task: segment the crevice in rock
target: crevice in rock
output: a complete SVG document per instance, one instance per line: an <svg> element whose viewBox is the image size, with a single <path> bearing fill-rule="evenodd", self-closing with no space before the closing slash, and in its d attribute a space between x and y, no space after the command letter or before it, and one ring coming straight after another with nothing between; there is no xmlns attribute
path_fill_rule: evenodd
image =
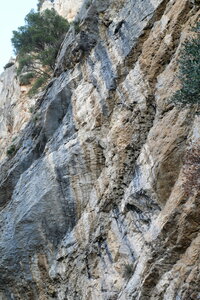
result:
<svg viewBox="0 0 200 300"><path fill-rule="evenodd" d="M126 234L127 229L126 226L123 221L118 207L116 206L114 207L113 208L113 214L117 224L118 229L120 233L122 240L126 245L128 248L130 252L130 255L133 262L137 259L136 258L134 251L131 246L131 243L130 243Z"/></svg>

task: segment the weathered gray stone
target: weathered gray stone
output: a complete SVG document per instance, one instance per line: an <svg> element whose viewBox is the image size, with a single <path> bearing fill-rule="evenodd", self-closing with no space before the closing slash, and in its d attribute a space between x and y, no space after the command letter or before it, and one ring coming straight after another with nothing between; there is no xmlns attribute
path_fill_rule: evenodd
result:
<svg viewBox="0 0 200 300"><path fill-rule="evenodd" d="M199 211L199 192L188 174L191 170L183 158L186 152L192 154L199 149L199 118L192 109L178 110L168 100L178 86L176 75L180 45L199 16L199 10L190 5L186 0L169 1L165 0L119 0L115 1L93 0L86 7L87 1L78 1L70 13L69 6L66 14L80 21L79 30L72 25L64 40L58 56L54 76L44 92L36 99L28 100L15 79L15 64L1 74L0 97L0 131L5 141L0 147L1 154L0 171L0 299L18 299L23 300L42 299L77 300L116 299L159 300L163 299L178 300L199 299ZM6 148L14 134L16 150L11 157L6 157ZM23 113L31 104L36 104L33 115ZM16 124L8 135L8 126L10 115ZM71 1L55 1L52 5L58 4L60 10ZM183 184L192 184L193 193L189 194ZM14 117L14 113L22 108L21 117ZM8 87L9 79L13 83Z"/></svg>

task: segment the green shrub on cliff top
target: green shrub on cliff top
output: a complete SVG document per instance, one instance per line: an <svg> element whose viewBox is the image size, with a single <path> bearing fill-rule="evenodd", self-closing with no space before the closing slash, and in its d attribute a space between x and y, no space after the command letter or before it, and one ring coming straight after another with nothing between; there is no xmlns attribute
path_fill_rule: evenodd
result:
<svg viewBox="0 0 200 300"><path fill-rule="evenodd" d="M58 51L60 46L63 39L63 35L66 33L69 28L69 24L67 20L57 14L55 10L46 10L42 13L31 11L25 18L25 25L18 28L18 31L13 31L13 37L11 41L14 47L15 52L21 60L21 64L28 66L32 63L37 62L43 66L52 69L54 68L55 60ZM37 68L37 66L34 67Z"/></svg>
<svg viewBox="0 0 200 300"><path fill-rule="evenodd" d="M182 49L179 61L179 77L181 84L181 88L173 95L172 100L173 102L186 105L187 104L191 105L200 103L200 21L192 31L196 32L195 37L188 39L183 45L183 49Z"/></svg>
<svg viewBox="0 0 200 300"><path fill-rule="evenodd" d="M25 18L25 25L18 28L18 31L13 31L13 37L11 41L14 47L15 52L18 57L19 64L18 71L18 75L24 72L30 72L35 74L35 78L42 76L50 77L51 72L54 69L56 57L57 55L64 36L69 28L69 24L67 20L57 14L55 10L46 10L42 13L31 11Z"/></svg>

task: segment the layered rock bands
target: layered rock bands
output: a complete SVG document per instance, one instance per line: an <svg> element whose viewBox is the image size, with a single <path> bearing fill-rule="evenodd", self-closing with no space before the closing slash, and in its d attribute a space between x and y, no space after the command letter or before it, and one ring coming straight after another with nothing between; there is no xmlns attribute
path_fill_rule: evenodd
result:
<svg viewBox="0 0 200 300"><path fill-rule="evenodd" d="M63 12L74 18L78 26L72 26L67 34L60 50L53 78L44 92L34 99L29 99L22 87L18 86L14 65L6 69L0 80L0 126L1 140L0 151L1 157L0 170L0 299L30 300L34 299L85 300L143 300L152 299L179 300L200 299L200 274L199 265L200 243L200 213L198 165L194 168L192 162L195 154L197 162L199 156L200 118L194 109L175 107L169 98L180 87L177 75L180 46L191 33L191 28L199 19L199 5L186 0L94 0L90 1L77 1L77 6ZM5 152L10 145L14 147L8 156ZM67 5L73 1L56 1ZM28 108L34 105L31 114Z"/></svg>

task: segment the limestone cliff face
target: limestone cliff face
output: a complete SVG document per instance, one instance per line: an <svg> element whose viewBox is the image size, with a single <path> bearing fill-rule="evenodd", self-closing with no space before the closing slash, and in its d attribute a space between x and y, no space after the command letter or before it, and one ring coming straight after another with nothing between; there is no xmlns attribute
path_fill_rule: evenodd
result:
<svg viewBox="0 0 200 300"><path fill-rule="evenodd" d="M82 6L83 3L85 2L86 3L90 1L84 0L45 0L41 8L41 11L48 9L54 8L59 14L66 18L70 21L72 21L75 17Z"/></svg>
<svg viewBox="0 0 200 300"><path fill-rule="evenodd" d="M3 159L5 157L7 149L16 143L19 138L19 132L22 131L25 126L30 118L30 109L35 103L35 99L29 99L26 93L28 91L28 87L20 86L16 73L16 63L13 62L10 67L6 68L6 69L0 76L0 159Z"/></svg>
<svg viewBox="0 0 200 300"><path fill-rule="evenodd" d="M200 136L200 117L191 109L179 109L170 102L170 97L179 85L177 78L178 58L181 44L190 33L190 29L199 19L199 7L186 0L93 0L86 7L84 2L79 10L80 27L78 31L72 26L64 41L58 57L54 77L43 94L37 100L33 117L23 129L16 143L16 151L12 158L1 160L0 185L0 299L57 299L62 300L131 299L144 300L148 299L195 300L200 298L199 256L200 252L199 217L200 212L198 184L188 175L191 170L191 163L183 158L187 152L188 160L198 148ZM1 105L1 119L7 110ZM188 184L192 192L188 191Z"/></svg>

